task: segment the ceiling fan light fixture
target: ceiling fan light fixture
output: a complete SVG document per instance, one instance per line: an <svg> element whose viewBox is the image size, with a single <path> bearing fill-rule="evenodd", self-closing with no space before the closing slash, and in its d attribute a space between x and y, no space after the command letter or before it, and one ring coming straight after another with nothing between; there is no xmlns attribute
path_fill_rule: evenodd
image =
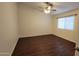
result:
<svg viewBox="0 0 79 59"><path fill-rule="evenodd" d="M44 11L46 14L50 13L50 9L44 9Z"/></svg>
<svg viewBox="0 0 79 59"><path fill-rule="evenodd" d="M48 6L44 8L44 12L47 14L51 12L52 7L53 6L49 5Z"/></svg>
<svg viewBox="0 0 79 59"><path fill-rule="evenodd" d="M50 13L52 8L53 7L49 6L45 8L44 11L46 14Z"/></svg>
<svg viewBox="0 0 79 59"><path fill-rule="evenodd" d="M49 5L47 9L51 10L51 6L50 7Z"/></svg>

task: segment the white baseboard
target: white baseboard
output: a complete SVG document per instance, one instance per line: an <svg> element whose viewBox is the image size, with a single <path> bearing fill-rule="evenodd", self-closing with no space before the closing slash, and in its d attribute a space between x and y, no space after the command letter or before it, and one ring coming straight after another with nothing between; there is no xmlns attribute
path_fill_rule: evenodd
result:
<svg viewBox="0 0 79 59"><path fill-rule="evenodd" d="M17 38L11 49L11 51L3 52L5 51L1 52L0 51L0 56L11 56L16 45L18 40L18 38Z"/></svg>
<svg viewBox="0 0 79 59"><path fill-rule="evenodd" d="M18 37L16 41L17 42L15 42L11 51L9 54L11 56L17 43L18 41Z"/></svg>

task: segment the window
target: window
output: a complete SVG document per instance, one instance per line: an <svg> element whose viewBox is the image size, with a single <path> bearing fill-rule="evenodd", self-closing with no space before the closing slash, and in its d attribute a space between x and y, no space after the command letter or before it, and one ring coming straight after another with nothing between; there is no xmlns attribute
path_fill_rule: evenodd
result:
<svg viewBox="0 0 79 59"><path fill-rule="evenodd" d="M75 17L74 16L70 16L70 17L59 18L58 21L58 25L56 26L60 29L65 29L70 30L74 30L74 19Z"/></svg>

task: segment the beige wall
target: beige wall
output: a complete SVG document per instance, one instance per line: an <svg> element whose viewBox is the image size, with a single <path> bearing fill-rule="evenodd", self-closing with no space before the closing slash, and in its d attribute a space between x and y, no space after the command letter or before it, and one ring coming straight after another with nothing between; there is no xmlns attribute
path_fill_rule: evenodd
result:
<svg viewBox="0 0 79 59"><path fill-rule="evenodd" d="M34 36L47 34L51 34L52 33L51 26L51 16L43 13L43 12L37 10L30 7L27 7L27 5L21 4L19 6L19 15L18 13L19 17L19 33L20 35L19 36L21 37Z"/></svg>
<svg viewBox="0 0 79 59"><path fill-rule="evenodd" d="M11 55L12 52L17 41L17 31L18 33L17 28L17 4L15 3L7 3L9 2L5 3L1 3L0 1L0 55Z"/></svg>
<svg viewBox="0 0 79 59"><path fill-rule="evenodd" d="M71 41L76 42L77 46L79 46L79 38L78 34L79 36L79 9L77 9L75 10L61 14L53 16L52 17L52 26L53 34L57 35L61 37ZM73 14L78 14L76 17L75 15L75 27L73 31L67 30L62 30L57 28L57 17L68 16L68 15L72 15ZM76 53L76 55L79 55L79 53Z"/></svg>
<svg viewBox="0 0 79 59"><path fill-rule="evenodd" d="M18 35L17 35L18 33L20 38L21 37L33 36L47 34L52 34L52 33L64 38L71 41L76 42L77 46L79 46L79 35L78 37L79 33L79 14L77 13L79 13L79 9L69 12L57 15L56 16L52 16L52 20L51 21L51 16L43 13L43 12L38 11L32 8L28 7L27 6L23 4L19 4L19 8L18 9L17 3L0 3L0 55L11 55L12 52L15 46L18 39ZM58 29L57 26L57 19L55 18L59 17L73 14L76 13L78 14L75 18L75 27L74 31L62 30ZM79 55L78 51L77 53L76 51L76 55ZM18 32L18 28L19 26L19 30ZM17 21L18 19L18 23Z"/></svg>

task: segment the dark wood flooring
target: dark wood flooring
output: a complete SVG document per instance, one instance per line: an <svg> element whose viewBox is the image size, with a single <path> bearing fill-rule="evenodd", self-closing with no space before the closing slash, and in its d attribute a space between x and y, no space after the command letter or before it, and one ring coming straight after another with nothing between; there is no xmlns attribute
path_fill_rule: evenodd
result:
<svg viewBox="0 0 79 59"><path fill-rule="evenodd" d="M21 38L19 39L17 44L13 52L12 56L74 56L75 54L75 45L77 45L73 42L67 40L51 34L50 35L46 35L31 37L27 37Z"/></svg>

